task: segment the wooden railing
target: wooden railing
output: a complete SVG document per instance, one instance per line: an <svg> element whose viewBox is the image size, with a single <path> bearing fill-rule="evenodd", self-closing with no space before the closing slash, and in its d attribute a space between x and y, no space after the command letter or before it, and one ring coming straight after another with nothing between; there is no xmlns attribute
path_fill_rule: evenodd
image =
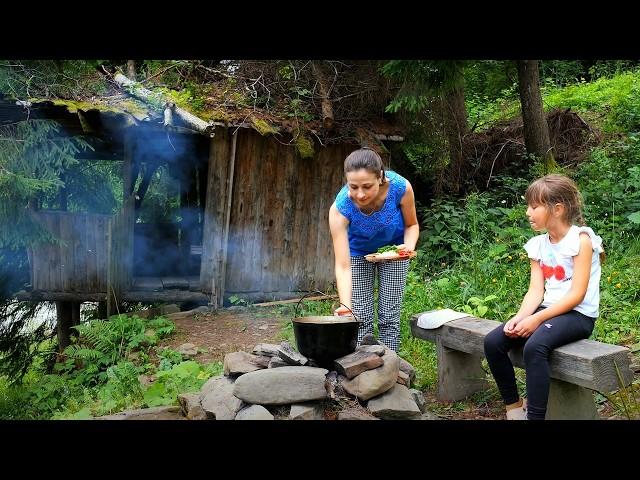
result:
<svg viewBox="0 0 640 480"><path fill-rule="evenodd" d="M39 244L32 248L30 252L32 290L40 291L96 293L106 292L107 252L107 233L110 216L106 215L47 211L33 212L32 217L60 241L55 243Z"/></svg>

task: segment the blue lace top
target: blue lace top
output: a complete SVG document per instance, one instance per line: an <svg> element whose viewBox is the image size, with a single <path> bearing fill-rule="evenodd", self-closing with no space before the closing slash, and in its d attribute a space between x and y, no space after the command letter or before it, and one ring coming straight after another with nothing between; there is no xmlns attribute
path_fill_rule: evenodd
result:
<svg viewBox="0 0 640 480"><path fill-rule="evenodd" d="M381 246L402 244L404 240L404 234L405 226L400 205L400 201L406 190L407 179L392 171L385 171L385 175L389 180L389 190L383 206L380 210L368 215L361 212L348 196L348 186L344 185L336 197L335 203L339 212L349 220L348 236L351 256L361 256L376 252Z"/></svg>

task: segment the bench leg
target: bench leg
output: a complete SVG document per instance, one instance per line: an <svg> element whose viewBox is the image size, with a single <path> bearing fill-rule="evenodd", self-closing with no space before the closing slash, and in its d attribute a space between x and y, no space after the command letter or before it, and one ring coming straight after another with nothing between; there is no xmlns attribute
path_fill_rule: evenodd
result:
<svg viewBox="0 0 640 480"><path fill-rule="evenodd" d="M487 389L489 385L487 381L485 372L481 366L482 357L462 352L444 347L438 338L437 343L438 377L438 389L437 398L441 401L456 401L465 398L478 391Z"/></svg>
<svg viewBox="0 0 640 480"><path fill-rule="evenodd" d="M599 418L592 391L584 387L551 378L547 411L545 420L594 420Z"/></svg>

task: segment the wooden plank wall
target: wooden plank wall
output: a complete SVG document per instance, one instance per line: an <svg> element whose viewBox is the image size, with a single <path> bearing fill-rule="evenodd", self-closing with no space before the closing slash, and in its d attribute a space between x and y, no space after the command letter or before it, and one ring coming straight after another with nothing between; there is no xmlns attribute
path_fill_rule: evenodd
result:
<svg viewBox="0 0 640 480"><path fill-rule="evenodd" d="M97 293L106 292L106 280L107 264L106 260L107 240L107 226L110 216L106 215L40 211L33 213L34 218L57 238L62 241L58 244L44 244L34 247L31 254L32 284L34 290L64 292Z"/></svg>
<svg viewBox="0 0 640 480"><path fill-rule="evenodd" d="M133 238L135 196L131 195L123 204L122 209L114 216L109 220L110 224L108 229L109 233L110 244L108 250L109 254L108 263L108 285L110 292L112 287L114 292L117 298L121 297L123 292L127 291L132 283Z"/></svg>
<svg viewBox="0 0 640 480"><path fill-rule="evenodd" d="M282 144L269 135L264 137L251 129L239 129L237 141L225 285L225 295L236 293L262 293L267 297L297 290L324 289L334 282L332 243L328 226L328 210L342 184L342 167L344 159L357 146L344 144L319 148L315 157L310 159L300 158L294 146ZM228 168L231 136L229 131L223 136L217 129L211 153L205 228L203 260L201 279L205 291L210 292L211 276L221 271L212 265L222 257L210 253L220 250L226 199L226 173ZM211 187L218 190L211 194Z"/></svg>

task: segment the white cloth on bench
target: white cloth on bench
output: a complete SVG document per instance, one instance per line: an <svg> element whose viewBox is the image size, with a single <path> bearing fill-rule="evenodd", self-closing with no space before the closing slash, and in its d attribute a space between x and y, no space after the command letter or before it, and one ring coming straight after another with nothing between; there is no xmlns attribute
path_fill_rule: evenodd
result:
<svg viewBox="0 0 640 480"><path fill-rule="evenodd" d="M426 329L433 329L441 327L445 323L454 320L470 316L469 314L463 312L459 312L449 309L441 309L421 314L417 321L418 327Z"/></svg>

